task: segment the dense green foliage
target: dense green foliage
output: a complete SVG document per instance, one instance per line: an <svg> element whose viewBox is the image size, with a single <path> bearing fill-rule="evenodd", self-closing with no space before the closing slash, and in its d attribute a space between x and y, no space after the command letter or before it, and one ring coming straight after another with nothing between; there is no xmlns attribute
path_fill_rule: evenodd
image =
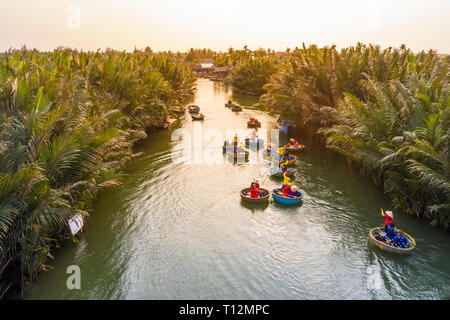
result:
<svg viewBox="0 0 450 320"><path fill-rule="evenodd" d="M330 148L339 152L362 166L362 172L371 174L377 184L382 185L391 197L396 208L417 216L432 219L432 224L448 229L450 222L450 174L449 148L450 112L448 58L442 59L434 52L414 54L405 48L381 50L378 46L359 45L343 49L339 52L333 47L318 48L314 46L294 50L285 60L279 71L265 87L267 93L260 100L272 109L295 117L300 123L312 125L327 137L327 143Z"/></svg>
<svg viewBox="0 0 450 320"><path fill-rule="evenodd" d="M260 95L264 93L264 87L270 79L270 78L277 70L277 62L276 58L270 57L249 57L236 65L231 74L231 82L235 90L253 95Z"/></svg>
<svg viewBox="0 0 450 320"><path fill-rule="evenodd" d="M185 65L176 64L159 55L109 51L102 53L88 53L60 49L53 52L45 53L24 50L4 53L0 57L0 298L8 289L26 292L31 280L43 269L53 247L68 234L67 219L78 213L86 216L95 196L100 189L120 183L122 169L126 162L136 156L132 146L139 140L145 138L150 129L164 126L166 115L170 114L170 106L182 104L192 96L195 78ZM15 288L12 283L21 283L21 287Z"/></svg>

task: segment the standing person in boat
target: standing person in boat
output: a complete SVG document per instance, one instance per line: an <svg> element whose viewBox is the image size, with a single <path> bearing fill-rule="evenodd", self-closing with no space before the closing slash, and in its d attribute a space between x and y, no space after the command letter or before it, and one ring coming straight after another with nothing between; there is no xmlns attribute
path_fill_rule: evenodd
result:
<svg viewBox="0 0 450 320"><path fill-rule="evenodd" d="M386 214L382 208L381 209L381 213L384 218L385 218L385 224L384 222L385 228L385 232L387 232L388 227L392 222L393 224L393 215L392 211L386 211Z"/></svg>
<svg viewBox="0 0 450 320"><path fill-rule="evenodd" d="M286 170L283 174L283 179L284 177L282 188L282 190L285 186L290 184L290 180L291 180L289 176L289 172L287 171Z"/></svg>
<svg viewBox="0 0 450 320"><path fill-rule="evenodd" d="M233 139L234 153L238 152L237 151L238 143L238 137L236 133Z"/></svg>

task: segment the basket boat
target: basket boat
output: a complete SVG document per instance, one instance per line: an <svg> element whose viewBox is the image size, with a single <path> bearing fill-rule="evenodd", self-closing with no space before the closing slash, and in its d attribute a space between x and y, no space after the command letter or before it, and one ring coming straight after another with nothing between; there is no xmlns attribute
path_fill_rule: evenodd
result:
<svg viewBox="0 0 450 320"><path fill-rule="evenodd" d="M259 203L268 201L270 194L269 190L263 188L259 188L260 192L262 192L262 195L258 198L251 198L250 195L250 188L245 188L240 191L240 195L243 200L247 202L254 203Z"/></svg>

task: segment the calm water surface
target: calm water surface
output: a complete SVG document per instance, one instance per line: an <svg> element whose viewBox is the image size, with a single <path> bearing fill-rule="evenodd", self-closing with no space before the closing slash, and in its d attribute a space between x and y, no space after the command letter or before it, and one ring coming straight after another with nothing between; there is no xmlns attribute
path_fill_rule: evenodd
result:
<svg viewBox="0 0 450 320"><path fill-rule="evenodd" d="M418 247L411 257L403 257L381 252L368 243L368 233L371 228L384 223L378 208L390 208L389 200L368 178L363 177L340 157L301 135L296 137L307 145L308 150L300 155L295 182L305 193L303 205L295 207L284 207L272 202L264 207L253 207L241 202L238 190L248 186L253 178L258 178L264 188L274 188L282 183L267 176L269 164L262 162L232 165L224 159L222 164L198 164L176 163L171 160L171 150L181 142L171 142L171 131L161 131L154 134L138 148L144 153L127 168L127 178L122 186L101 193L78 243L72 243L56 251L52 270L41 275L28 298L33 299L450 299L450 236L408 215L398 213L395 217L397 225L415 237ZM232 93L221 84L200 78L195 103L199 105L207 119L199 124L204 134L209 129L243 129L249 116L255 116L263 123L262 130L276 127L276 119L250 106L257 101L252 97L234 96L247 109L237 114L224 107L224 103ZM81 267L81 290L66 289L67 267L74 264ZM204 141L204 147L209 153L220 149L223 141ZM193 133L194 125L187 113L180 126Z"/></svg>

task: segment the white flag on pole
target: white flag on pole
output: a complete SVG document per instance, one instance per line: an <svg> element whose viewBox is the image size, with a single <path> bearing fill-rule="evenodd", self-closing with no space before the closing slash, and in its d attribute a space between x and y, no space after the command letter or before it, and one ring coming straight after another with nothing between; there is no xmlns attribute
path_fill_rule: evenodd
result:
<svg viewBox="0 0 450 320"><path fill-rule="evenodd" d="M81 229L83 226L83 220L81 214L76 214L73 218L69 219L68 222L72 235L74 235L78 233Z"/></svg>

